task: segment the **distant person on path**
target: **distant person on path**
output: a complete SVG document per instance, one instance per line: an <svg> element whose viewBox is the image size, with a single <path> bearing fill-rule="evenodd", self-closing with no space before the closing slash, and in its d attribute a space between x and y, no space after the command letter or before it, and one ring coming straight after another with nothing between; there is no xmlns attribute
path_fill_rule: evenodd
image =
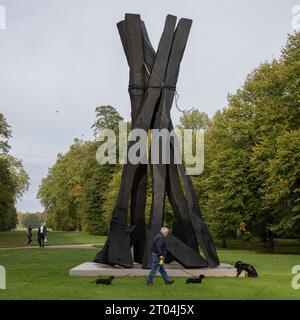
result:
<svg viewBox="0 0 300 320"><path fill-rule="evenodd" d="M27 228L27 235L28 241L27 245L29 246L31 244L33 235L32 230L33 230L32 225L28 225L30 226Z"/></svg>
<svg viewBox="0 0 300 320"><path fill-rule="evenodd" d="M168 236L169 230L168 228L164 227L162 227L160 233L155 236L152 243L152 261L151 270L148 277L147 281L147 285L153 285L153 280L158 271L159 271L165 282L165 284L171 284L175 281L169 278L166 271L164 267L164 260L167 252L166 249L166 237Z"/></svg>
<svg viewBox="0 0 300 320"><path fill-rule="evenodd" d="M40 248L44 248L45 244L45 238L47 233L47 229L46 225L44 221L42 221L41 224L38 229L38 240Z"/></svg>

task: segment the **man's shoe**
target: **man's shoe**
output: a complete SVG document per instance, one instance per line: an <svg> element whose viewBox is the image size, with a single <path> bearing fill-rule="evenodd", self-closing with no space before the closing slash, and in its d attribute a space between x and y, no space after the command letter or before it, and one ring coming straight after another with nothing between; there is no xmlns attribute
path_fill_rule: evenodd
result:
<svg viewBox="0 0 300 320"><path fill-rule="evenodd" d="M146 283L147 286L152 286L154 284L152 283Z"/></svg>
<svg viewBox="0 0 300 320"><path fill-rule="evenodd" d="M173 280L169 280L171 281L166 281L165 284L168 285L172 284L176 281Z"/></svg>

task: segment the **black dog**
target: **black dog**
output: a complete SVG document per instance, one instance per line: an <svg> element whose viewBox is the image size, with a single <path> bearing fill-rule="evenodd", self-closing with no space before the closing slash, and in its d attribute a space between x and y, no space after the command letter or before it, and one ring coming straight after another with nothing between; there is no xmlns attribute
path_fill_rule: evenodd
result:
<svg viewBox="0 0 300 320"><path fill-rule="evenodd" d="M187 285L189 283L201 283L202 281L205 277L204 275L200 275L197 277L192 277L187 279L186 281Z"/></svg>
<svg viewBox="0 0 300 320"><path fill-rule="evenodd" d="M109 278L103 279L97 279L94 281L98 286L98 284L111 285L112 281L114 278L114 276L110 276Z"/></svg>
<svg viewBox="0 0 300 320"><path fill-rule="evenodd" d="M248 277L252 277L254 278L258 277L257 271L256 270L253 265L251 265L244 263L241 261L237 261L235 265L235 267L237 270L237 278L243 272L241 271L246 271L248 276Z"/></svg>

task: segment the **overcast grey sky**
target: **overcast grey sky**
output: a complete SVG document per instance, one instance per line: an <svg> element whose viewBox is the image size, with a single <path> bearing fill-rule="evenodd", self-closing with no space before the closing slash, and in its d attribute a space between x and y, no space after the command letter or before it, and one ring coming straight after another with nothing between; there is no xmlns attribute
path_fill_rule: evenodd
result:
<svg viewBox="0 0 300 320"><path fill-rule="evenodd" d="M184 108L196 106L211 116L216 110L226 106L227 95L241 86L247 74L260 63L278 56L288 34L292 32L291 21L292 17L291 9L295 4L300 4L300 0L159 0L111 0L107 1L93 0L0 0L0 4L6 8L7 20L7 29L0 32L0 110L6 117L13 130L13 137L10 142L12 146L12 154L23 160L26 170L30 175L31 187L18 204L18 209L24 211L43 210L36 196L41 179L47 174L47 170L55 161L57 153L66 151L75 137L92 138L91 126L94 120L94 110L97 105L112 104L128 120L130 116L129 96L127 92L128 80L128 69L116 26L117 22L123 18L125 12L140 13L146 24L152 43L156 47L163 28L165 16L169 13L181 17L192 18L194 22L182 65L178 85L180 97L179 103ZM176 123L180 115L177 110L173 110L173 118Z"/></svg>

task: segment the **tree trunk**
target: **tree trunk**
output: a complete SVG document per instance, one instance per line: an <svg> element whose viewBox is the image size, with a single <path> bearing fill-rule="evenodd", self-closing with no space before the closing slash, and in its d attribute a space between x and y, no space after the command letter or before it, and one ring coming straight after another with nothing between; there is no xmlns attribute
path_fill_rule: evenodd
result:
<svg viewBox="0 0 300 320"><path fill-rule="evenodd" d="M222 239L221 242L221 248L227 248L227 240L226 239Z"/></svg>
<svg viewBox="0 0 300 320"><path fill-rule="evenodd" d="M274 250L274 235L273 231L269 230L268 231L268 250L271 252L275 251Z"/></svg>
<svg viewBox="0 0 300 320"><path fill-rule="evenodd" d="M79 232L82 230L81 225L81 218L79 213L77 213L77 220L76 231Z"/></svg>

